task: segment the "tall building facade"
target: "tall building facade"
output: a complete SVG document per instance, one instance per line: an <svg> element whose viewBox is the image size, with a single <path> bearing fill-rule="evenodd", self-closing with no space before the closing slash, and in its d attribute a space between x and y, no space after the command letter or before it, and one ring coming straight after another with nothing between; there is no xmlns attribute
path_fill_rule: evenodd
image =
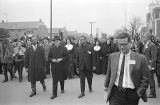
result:
<svg viewBox="0 0 160 105"><path fill-rule="evenodd" d="M146 21L146 27L149 32L153 34L151 35L158 36L160 37L160 4L159 0L154 0L156 1L152 1L149 5L149 13L148 11L146 18L147 16Z"/></svg>

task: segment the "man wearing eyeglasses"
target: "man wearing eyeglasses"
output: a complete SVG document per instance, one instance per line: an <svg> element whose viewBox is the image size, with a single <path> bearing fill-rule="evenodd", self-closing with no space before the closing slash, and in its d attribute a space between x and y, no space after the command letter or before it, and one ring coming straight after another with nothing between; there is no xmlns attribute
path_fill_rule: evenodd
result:
<svg viewBox="0 0 160 105"><path fill-rule="evenodd" d="M146 92L147 89L149 84L149 69L147 61L144 55L134 52L130 50L131 46L131 39L129 34L124 32L122 32L117 36L118 42L118 44L120 52L113 53L109 56L108 63L108 68L107 73L104 84L106 94L105 101L108 102L109 100L109 105L138 105L139 103L139 99L142 98L145 103L147 101Z"/></svg>

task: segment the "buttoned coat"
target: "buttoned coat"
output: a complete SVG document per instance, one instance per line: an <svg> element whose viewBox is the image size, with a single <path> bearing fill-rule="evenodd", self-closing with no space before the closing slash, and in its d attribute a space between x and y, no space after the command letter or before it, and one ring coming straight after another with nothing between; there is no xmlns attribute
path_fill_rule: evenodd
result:
<svg viewBox="0 0 160 105"><path fill-rule="evenodd" d="M147 89L149 84L149 69L147 61L144 55L139 54L135 52L132 52L131 50L130 60L135 60L135 64L130 64L129 67L131 79L132 80L134 85L137 92L144 101L145 102L147 101L146 92ZM118 66L119 62L120 52L116 52L118 53L114 53L109 56L108 67L107 74L105 80L104 85L107 90L106 102L108 101L112 94L113 85L115 84L116 79L118 70Z"/></svg>
<svg viewBox="0 0 160 105"><path fill-rule="evenodd" d="M13 48L11 44L7 44L7 47L4 49L6 49L4 53L3 43L0 47L0 58L2 63L12 63L13 62L12 55L14 52L13 53Z"/></svg>
<svg viewBox="0 0 160 105"><path fill-rule="evenodd" d="M157 49L156 45L152 42L151 41L147 44L149 45L145 48L144 46L143 53L146 57L148 62L152 69L153 67L155 70L156 66L157 54Z"/></svg>
<svg viewBox="0 0 160 105"><path fill-rule="evenodd" d="M78 68L78 70L83 70L85 64L87 70L92 70L93 65L92 64L92 59L93 55L92 57L93 51L93 46L91 45L85 45L87 46L83 46L77 47L76 52L76 68Z"/></svg>
<svg viewBox="0 0 160 105"><path fill-rule="evenodd" d="M64 46L60 45L58 48L54 45L52 45L49 52L48 58L49 62L51 62L51 65L52 77L54 81L61 81L66 80L67 75L66 72L67 74L66 70L66 66L68 58L68 54L67 50ZM62 58L62 61L58 63L56 63L52 62L53 59L60 59L58 58Z"/></svg>
<svg viewBox="0 0 160 105"><path fill-rule="evenodd" d="M30 47L26 50L25 57L25 68L28 68L28 81L31 82L39 81L45 78L45 71L46 61L44 49L40 46L37 46L36 50L35 51L32 45L31 47Z"/></svg>

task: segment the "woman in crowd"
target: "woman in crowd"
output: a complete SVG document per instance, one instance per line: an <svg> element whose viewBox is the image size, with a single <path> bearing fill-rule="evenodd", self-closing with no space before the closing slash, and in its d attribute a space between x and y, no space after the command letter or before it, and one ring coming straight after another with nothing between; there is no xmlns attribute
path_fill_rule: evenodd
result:
<svg viewBox="0 0 160 105"><path fill-rule="evenodd" d="M66 47L69 54L69 58L67 64L68 65L67 68L67 77L70 78L74 77L75 76L75 72L74 68L75 70L73 63L73 59L74 51L75 49L73 44L72 44L70 39L66 39L66 43L65 47Z"/></svg>
<svg viewBox="0 0 160 105"><path fill-rule="evenodd" d="M102 49L102 68L103 74L106 74L107 72L108 59L109 55L111 52L111 43L109 39L107 39L107 40L104 44L103 42Z"/></svg>
<svg viewBox="0 0 160 105"><path fill-rule="evenodd" d="M92 56L93 60L93 65L95 68L94 72L97 74L101 74L102 72L102 64L101 57L102 59L101 54L102 56L101 52L101 48L100 43L97 38L96 38L94 42L93 51L93 58Z"/></svg>

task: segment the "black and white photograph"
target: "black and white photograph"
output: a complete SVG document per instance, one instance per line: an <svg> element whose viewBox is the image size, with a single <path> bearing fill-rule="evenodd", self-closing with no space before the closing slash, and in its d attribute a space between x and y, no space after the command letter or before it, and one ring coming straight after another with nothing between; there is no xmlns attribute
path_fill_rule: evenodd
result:
<svg viewBox="0 0 160 105"><path fill-rule="evenodd" d="M0 0L0 105L159 105L160 103L160 0Z"/></svg>

